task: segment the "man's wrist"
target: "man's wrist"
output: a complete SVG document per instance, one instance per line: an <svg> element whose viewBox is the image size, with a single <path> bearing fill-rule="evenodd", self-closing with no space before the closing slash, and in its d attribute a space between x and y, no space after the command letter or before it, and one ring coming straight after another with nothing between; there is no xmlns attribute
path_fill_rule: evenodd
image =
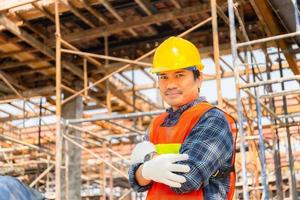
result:
<svg viewBox="0 0 300 200"><path fill-rule="evenodd" d="M144 177L142 172L144 165L143 163L142 166L141 164L136 172L136 179L139 185L141 186L145 186L151 183L153 181L150 179L148 179Z"/></svg>
<svg viewBox="0 0 300 200"><path fill-rule="evenodd" d="M157 154L154 150L153 152L151 152L145 155L144 158L144 164L147 160L148 161L154 158Z"/></svg>

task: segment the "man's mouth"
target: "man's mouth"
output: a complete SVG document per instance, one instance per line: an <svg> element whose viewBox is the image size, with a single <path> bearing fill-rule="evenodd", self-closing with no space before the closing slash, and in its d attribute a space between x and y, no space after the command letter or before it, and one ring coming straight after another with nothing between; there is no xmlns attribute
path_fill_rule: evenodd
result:
<svg viewBox="0 0 300 200"><path fill-rule="evenodd" d="M180 91L166 91L165 94L167 96L173 96L182 94L182 92Z"/></svg>

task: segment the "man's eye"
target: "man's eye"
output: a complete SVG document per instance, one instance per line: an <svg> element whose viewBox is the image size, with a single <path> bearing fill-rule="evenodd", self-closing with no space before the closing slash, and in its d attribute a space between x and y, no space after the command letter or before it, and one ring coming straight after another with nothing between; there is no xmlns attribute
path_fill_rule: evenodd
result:
<svg viewBox="0 0 300 200"><path fill-rule="evenodd" d="M183 74L176 74L175 77L178 78L183 77L185 75Z"/></svg>
<svg viewBox="0 0 300 200"><path fill-rule="evenodd" d="M161 75L160 74L159 79L167 79L167 76Z"/></svg>

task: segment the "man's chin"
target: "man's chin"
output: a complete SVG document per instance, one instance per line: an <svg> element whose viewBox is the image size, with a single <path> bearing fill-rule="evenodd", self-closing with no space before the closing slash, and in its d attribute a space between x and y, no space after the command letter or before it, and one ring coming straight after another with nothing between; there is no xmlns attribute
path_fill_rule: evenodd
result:
<svg viewBox="0 0 300 200"><path fill-rule="evenodd" d="M174 107L179 107L177 106L181 105L179 100L168 100L170 101L166 101L169 106Z"/></svg>

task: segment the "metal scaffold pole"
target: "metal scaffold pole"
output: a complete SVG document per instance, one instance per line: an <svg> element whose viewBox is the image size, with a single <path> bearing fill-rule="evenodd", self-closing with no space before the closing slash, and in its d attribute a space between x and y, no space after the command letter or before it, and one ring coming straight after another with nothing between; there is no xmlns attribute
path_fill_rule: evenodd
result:
<svg viewBox="0 0 300 200"><path fill-rule="evenodd" d="M288 118L285 118L286 130L286 136L288 159L290 176L289 179L290 185L289 183L290 193L290 197L293 197L290 199L296 200L298 199L297 188L296 184L297 185L295 177L294 166L294 162L292 150L291 145L291 135L290 130L288 124L289 123ZM279 47L278 50L278 57L279 67L280 77L283 77L282 62L282 60L279 51ZM283 100L283 104L284 114L286 115L288 114L287 105L288 107L287 103L286 96L284 95L282 96ZM285 89L285 85L283 81L281 84L281 88L284 92Z"/></svg>
<svg viewBox="0 0 300 200"><path fill-rule="evenodd" d="M267 181L266 172L266 162L265 155L264 140L262 124L262 117L260 104L259 99L259 92L258 88L255 88L256 98L256 108L258 124L259 138L259 146L261 157L260 155L261 160L262 170L262 177L264 192L264 199L267 200L269 199L268 185Z"/></svg>
<svg viewBox="0 0 300 200"><path fill-rule="evenodd" d="M239 71L237 63L237 49L236 32L235 28L233 0L228 0L228 7L230 26L230 35L231 43L232 57L234 70L234 74L236 90L236 99L237 103L238 119L239 131L238 132L240 136L240 148L242 156L241 155L242 161L241 160L242 167L243 190L243 194L244 200L249 200L248 187L247 175L246 162L245 141L245 137L243 127L243 116L240 90L239 85Z"/></svg>

